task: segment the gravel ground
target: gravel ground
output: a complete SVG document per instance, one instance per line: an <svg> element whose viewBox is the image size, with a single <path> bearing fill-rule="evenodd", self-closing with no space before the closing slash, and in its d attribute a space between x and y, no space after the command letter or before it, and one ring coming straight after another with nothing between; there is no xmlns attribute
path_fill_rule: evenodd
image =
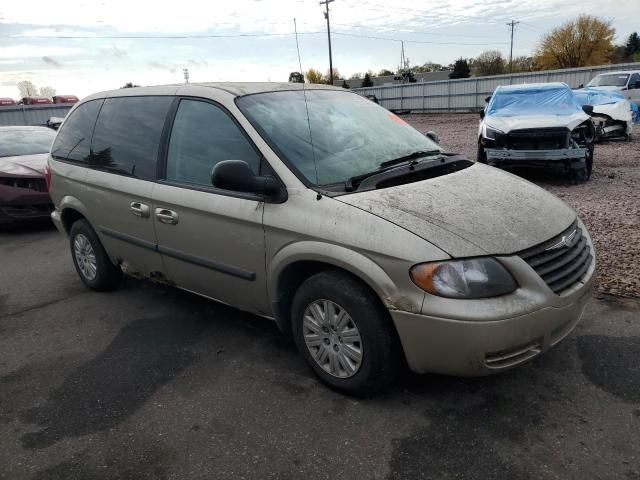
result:
<svg viewBox="0 0 640 480"><path fill-rule="evenodd" d="M636 135L633 142L613 141L598 144L595 151L593 176L586 184L574 185L552 171L527 171L519 170L515 172L558 196L575 208L588 228L597 248L598 268L596 275L596 291L602 294L640 298L640 136ZM438 114L434 115L408 115L403 118L422 131L434 130L439 136L442 144L448 151L461 152L474 160L476 155L478 116L474 114Z"/></svg>

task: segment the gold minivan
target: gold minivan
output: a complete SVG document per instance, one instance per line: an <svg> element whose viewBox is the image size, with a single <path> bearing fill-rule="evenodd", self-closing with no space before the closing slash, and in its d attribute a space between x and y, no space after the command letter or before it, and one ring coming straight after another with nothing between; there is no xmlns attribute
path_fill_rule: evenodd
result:
<svg viewBox="0 0 640 480"><path fill-rule="evenodd" d="M52 217L59 230L69 236L73 262L82 281L92 290L113 290L123 273L167 283L276 321L282 331L292 335L302 356L323 382L342 392L363 396L389 384L404 361L413 371L468 376L500 372L530 360L562 340L578 323L590 294L596 255L589 234L575 212L558 198L518 177L445 151L429 136L419 133L399 117L355 93L328 86L260 83L222 83L133 88L95 94L78 103L65 119L51 148L47 177L55 207Z"/></svg>

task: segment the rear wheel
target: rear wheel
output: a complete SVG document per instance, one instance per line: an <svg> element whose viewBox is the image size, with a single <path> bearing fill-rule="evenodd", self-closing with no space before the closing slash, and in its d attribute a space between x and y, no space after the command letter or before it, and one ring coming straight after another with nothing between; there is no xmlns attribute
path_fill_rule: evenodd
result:
<svg viewBox="0 0 640 480"><path fill-rule="evenodd" d="M367 287L348 275L338 271L328 271L314 275L304 282L294 296L292 307L292 329L298 350L318 377L326 384L343 393L360 396L370 394L390 384L395 377L399 363L399 344L396 333L384 308Z"/></svg>
<svg viewBox="0 0 640 480"><path fill-rule="evenodd" d="M77 272L83 282L90 288L97 291L113 290L118 284L121 278L121 269L112 263L100 241L96 234L88 222L84 218L74 222L70 230L70 246L73 262Z"/></svg>

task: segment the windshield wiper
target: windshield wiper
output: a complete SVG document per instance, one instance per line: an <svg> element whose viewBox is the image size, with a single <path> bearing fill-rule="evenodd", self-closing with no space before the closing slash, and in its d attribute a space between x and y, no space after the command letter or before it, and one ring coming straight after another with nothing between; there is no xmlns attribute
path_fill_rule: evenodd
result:
<svg viewBox="0 0 640 480"><path fill-rule="evenodd" d="M412 160L415 160L422 157L440 154L444 153L440 150L431 150L429 151L416 151L406 155L390 160L383 162L379 165L380 169L395 165Z"/></svg>
<svg viewBox="0 0 640 480"><path fill-rule="evenodd" d="M423 157L437 155L443 155L442 150L432 150L428 151L416 151L410 154L390 160L381 163L378 169L346 179L345 186L345 191L353 191L357 189L358 184L367 178L397 167L401 164L405 163L409 166L414 165L418 163L417 159Z"/></svg>

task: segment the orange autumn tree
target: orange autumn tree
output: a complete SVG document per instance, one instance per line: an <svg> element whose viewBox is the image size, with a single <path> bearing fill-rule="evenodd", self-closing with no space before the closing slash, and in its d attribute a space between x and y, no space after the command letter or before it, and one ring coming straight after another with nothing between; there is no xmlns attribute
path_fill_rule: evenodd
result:
<svg viewBox="0 0 640 480"><path fill-rule="evenodd" d="M610 22L590 15L580 15L575 19L564 24L545 35L535 54L535 61L538 68L543 69L571 68L605 64L609 62L614 46L613 42L615 31Z"/></svg>

